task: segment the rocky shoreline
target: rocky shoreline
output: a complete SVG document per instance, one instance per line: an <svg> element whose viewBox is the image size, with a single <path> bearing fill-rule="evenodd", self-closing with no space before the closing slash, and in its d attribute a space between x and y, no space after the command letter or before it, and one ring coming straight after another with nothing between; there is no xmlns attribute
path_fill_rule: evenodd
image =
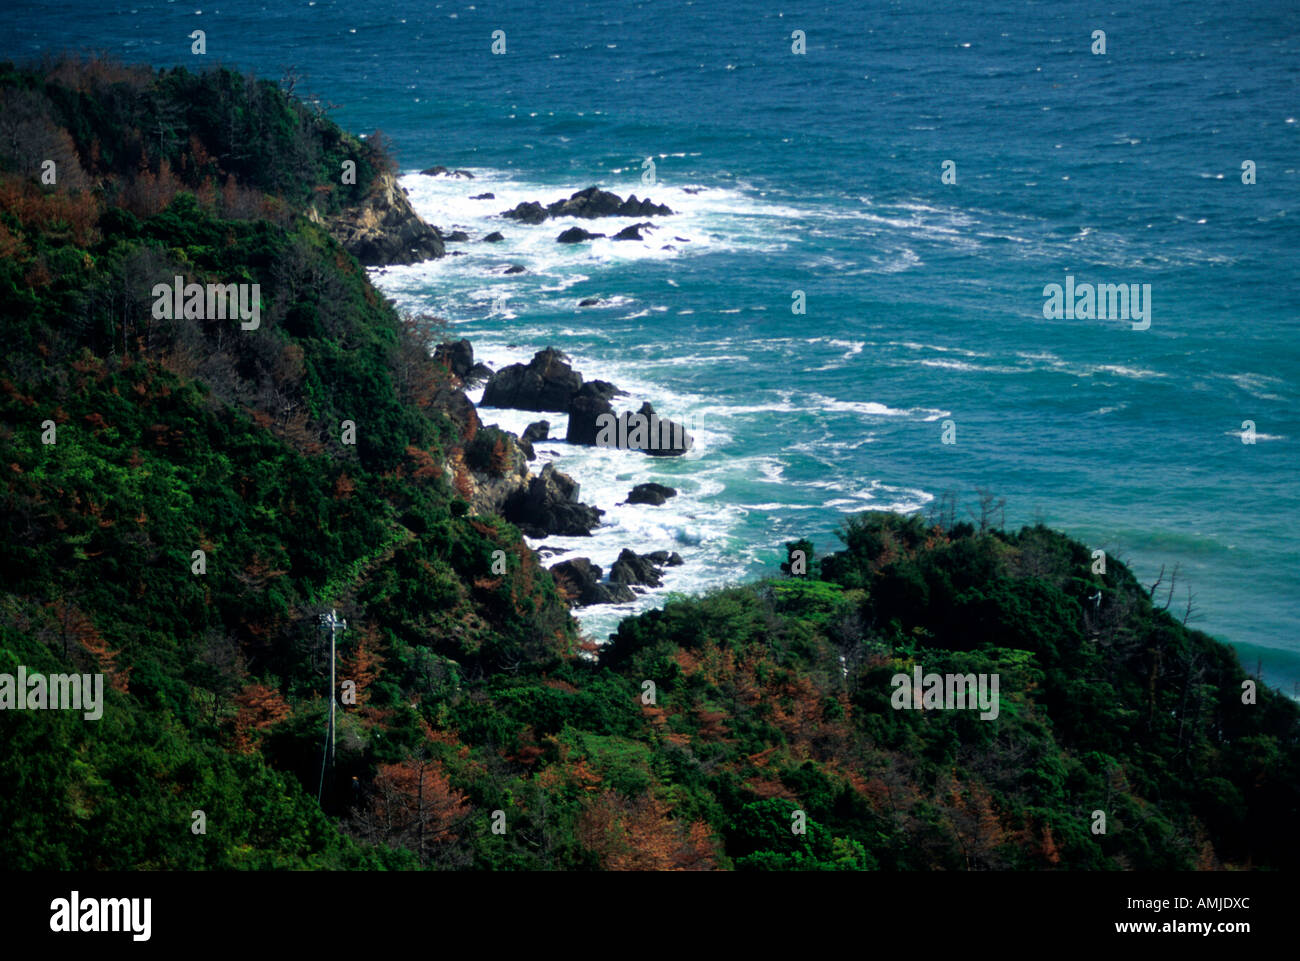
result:
<svg viewBox="0 0 1300 961"><path fill-rule="evenodd" d="M652 406L644 403L639 412L614 412L612 400L627 394L614 384L599 380L585 381L560 351L550 347L536 353L528 364L511 364L496 372L475 361L472 344L464 339L437 345L433 352L459 385L448 406L465 413L473 439L467 446L463 490L474 514L496 514L516 525L527 536L536 540L552 536L590 536L602 523L603 509L580 501L580 484L549 462L535 475L527 464L536 458L534 443L550 439L550 421L537 420L517 434L492 424L484 426L465 389L487 380L480 406L570 414L566 442L598 446L583 420L575 432L574 419L599 409L609 416L611 424L649 422ZM572 556L550 566L565 597L573 607L629 602L649 588L661 587L663 569L684 563L676 552L662 550L641 554L624 548L606 576L588 557ZM656 482L635 485L620 504L662 505L678 491ZM648 455L679 456L689 449L689 443L671 451L627 445L615 430L608 446ZM541 548L538 555L566 554L570 551ZM680 426L664 419L660 423Z"/></svg>
<svg viewBox="0 0 1300 961"><path fill-rule="evenodd" d="M538 419L519 434L481 423L478 406L567 414L568 426L563 440L569 444L615 448L657 457L683 456L694 444L684 426L659 416L648 401L635 411L616 409L616 402L627 393L608 381L584 379L561 352L550 347L536 353L528 363L514 363L495 371L475 360L471 342L463 339L433 345L433 356L453 378L437 399L467 439L461 463L445 464L474 514L499 516L516 525L527 537L588 536L602 524L603 509L580 501L580 484L549 462L534 474L527 465L536 458L534 443L550 439L550 422ZM462 230L446 232L420 218L394 175L381 174L363 203L326 220L313 216L366 268L411 264L448 255L447 244L471 241ZM551 566L562 593L573 607L630 602L646 590L661 586L664 568L682 565L681 555L663 549L639 555L625 547L607 574L585 557L571 556ZM499 214L517 223L537 225L549 219L670 216L674 211L647 198L626 197L591 186L548 204L529 200ZM620 503L658 507L678 492L665 484L637 484ZM556 242L575 243L607 236L574 225L561 233ZM647 221L623 227L613 240L640 240L657 225ZM420 171L421 175L473 180L470 172L436 165ZM466 391L485 386L480 405L473 404ZM538 558L570 552L543 547L537 550ZM479 242L496 243L506 239L495 230ZM495 195L485 191L472 199L491 200ZM505 272L520 273L524 268L512 264Z"/></svg>

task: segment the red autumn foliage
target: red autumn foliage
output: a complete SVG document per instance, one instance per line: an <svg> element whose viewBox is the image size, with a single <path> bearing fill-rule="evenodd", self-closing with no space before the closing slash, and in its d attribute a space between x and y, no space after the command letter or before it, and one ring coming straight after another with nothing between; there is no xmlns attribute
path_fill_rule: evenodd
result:
<svg viewBox="0 0 1300 961"><path fill-rule="evenodd" d="M236 749L242 753L250 753L254 750L256 734L267 730L290 714L290 708L278 691L259 683L248 685L233 698L236 708L234 743Z"/></svg>
<svg viewBox="0 0 1300 961"><path fill-rule="evenodd" d="M709 828L703 821L690 823L670 819L667 804L649 792L631 800L608 788L585 802L576 829L576 835L580 844L595 855L603 869L619 871L636 870L710 870L716 867L716 854Z"/></svg>

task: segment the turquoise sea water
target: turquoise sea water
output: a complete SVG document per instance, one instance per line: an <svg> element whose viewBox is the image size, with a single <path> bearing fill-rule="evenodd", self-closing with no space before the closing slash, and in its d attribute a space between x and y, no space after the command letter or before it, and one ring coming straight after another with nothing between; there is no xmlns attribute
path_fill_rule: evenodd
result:
<svg viewBox="0 0 1300 961"><path fill-rule="evenodd" d="M1245 663L1289 690L1300 678L1300 457L1300 324L1296 208L1300 193L1300 5L1143 3L1120 10L1063 1L995 5L694 3L433 4L311 3L20 4L0 11L0 55L16 58L87 47L161 65L230 64L276 78L293 63L346 128L385 131L408 172L437 163L472 170L475 180L404 177L416 208L445 229L505 233L506 243L451 245L466 254L375 276L399 304L442 314L495 367L550 344L567 351L583 374L612 380L694 427L700 448L680 461L541 444L609 515L610 526L590 540L559 540L606 566L622 547L679 549L688 563L671 571L665 589L689 591L774 570L784 540L807 535L828 551L844 515L871 507L926 511L948 489L972 505L979 487L1006 498L1008 526L1042 520L1129 561L1145 582L1179 564L1178 612L1192 588L1200 627L1239 646ZM521 199L551 201L593 183L667 203L676 211L646 243L554 244L564 222L525 227L495 216ZM1116 320L1043 318L1043 288L1072 274L1078 282L1151 284L1151 328ZM655 478L683 491L663 508L615 506L634 482ZM625 611L592 609L583 623L601 637ZM483 410L484 420L519 429L532 415ZM191 30L207 31L208 57L189 54ZM492 31L505 30L507 54L491 54ZM791 53L793 30L806 31L807 54ZM1258 183L1242 184L1242 161L1254 160ZM1096 29L1106 31L1107 54L1090 53ZM942 161L955 161L957 183L941 183ZM947 419L956 423L956 445L939 443ZM794 290L805 292L807 314L790 312ZM654 159L656 184L641 184L645 158ZM1241 443L1245 420L1254 421L1256 444ZM622 223L582 224L612 234Z"/></svg>

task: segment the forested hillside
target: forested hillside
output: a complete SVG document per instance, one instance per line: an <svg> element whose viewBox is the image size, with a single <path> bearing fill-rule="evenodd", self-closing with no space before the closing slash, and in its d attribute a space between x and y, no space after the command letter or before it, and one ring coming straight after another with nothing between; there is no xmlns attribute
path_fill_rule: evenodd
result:
<svg viewBox="0 0 1300 961"><path fill-rule="evenodd" d="M1300 710L1267 687L1244 699L1245 674L1230 648L1182 624L1114 558L1096 575L1088 547L1040 526L1015 533L868 514L845 525L843 551L810 561L806 571L684 600L626 622L606 647L582 639L559 591L513 525L474 507L475 474L502 470L500 444L480 426L455 374L430 357L426 324L398 314L322 222L367 200L392 164L377 137L359 139L272 84L222 70L201 74L67 60L35 69L0 64L0 305L6 348L0 366L0 670L104 672L107 704L98 722L71 711L0 711L0 867L15 868L1123 869L1296 867L1300 862ZM891 676L934 671L1000 675L1001 712L894 710ZM156 315L153 287L185 282L260 284L260 323ZM354 685L356 703L340 705L335 763L317 801L329 690L329 641L317 617L333 608L345 619L337 677Z"/></svg>

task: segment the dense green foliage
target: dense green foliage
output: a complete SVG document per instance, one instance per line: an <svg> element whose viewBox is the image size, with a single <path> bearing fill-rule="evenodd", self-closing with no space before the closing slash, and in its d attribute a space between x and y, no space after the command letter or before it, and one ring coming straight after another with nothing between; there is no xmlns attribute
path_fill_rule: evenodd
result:
<svg viewBox="0 0 1300 961"><path fill-rule="evenodd" d="M607 647L581 642L551 579L509 524L470 512L467 469L492 471L500 438L453 414L458 384L306 210L353 202L361 195L338 186L338 164L356 159L360 192L386 161L276 88L223 71L154 73L93 62L22 71L0 64L0 94L14 123L0 132L0 311L8 350L0 367L0 671L103 671L108 682L102 720L70 712L0 711L0 867L205 868L335 867L882 869L1292 867L1299 863L1300 711L1266 687L1243 703L1244 674L1230 648L1177 622L1117 559L1093 575L1089 549L1055 531L944 530L914 518L868 514L845 525L843 550L782 565L788 576L682 600L624 623ZM180 274L188 282L259 283L262 324L153 316L151 288ZM894 710L892 677L923 671L998 675L1001 711ZM318 804L330 654L316 616L334 607L347 619L338 668L357 696L341 704L335 760ZM41 185L39 158L58 156L59 184Z"/></svg>

